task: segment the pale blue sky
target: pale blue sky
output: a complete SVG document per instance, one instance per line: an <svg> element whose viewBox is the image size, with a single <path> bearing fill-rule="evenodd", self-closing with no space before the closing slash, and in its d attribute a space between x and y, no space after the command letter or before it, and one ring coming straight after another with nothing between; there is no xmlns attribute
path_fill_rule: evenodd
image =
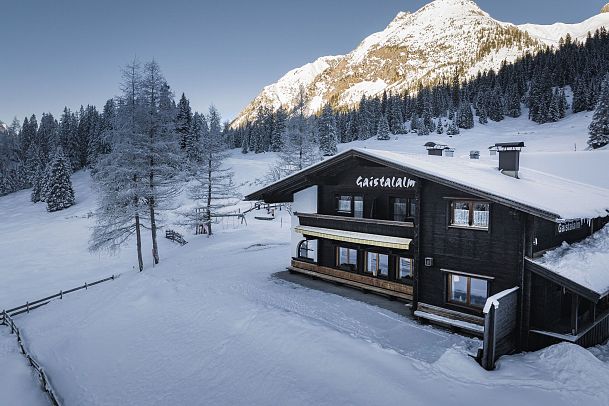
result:
<svg viewBox="0 0 609 406"><path fill-rule="evenodd" d="M202 111L213 102L227 119L231 118L266 85L275 81L287 71L325 55L346 53L355 47L365 36L383 29L399 11L414 11L428 2L424 0L311 0L303 1L261 0L255 1L119 0L0 0L0 120L10 122L15 115L21 120L26 115L48 111L58 115L64 105L74 109L83 104L103 105L105 100L117 94L121 67L135 56L142 60L157 59L175 93L186 92L194 108ZM579 22L597 13L607 0L479 0L478 4L495 18L516 23Z"/></svg>

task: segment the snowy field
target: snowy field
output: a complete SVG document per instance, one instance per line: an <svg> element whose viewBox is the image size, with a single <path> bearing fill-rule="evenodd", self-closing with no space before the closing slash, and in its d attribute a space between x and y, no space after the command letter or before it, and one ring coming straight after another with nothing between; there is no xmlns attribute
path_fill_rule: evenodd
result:
<svg viewBox="0 0 609 406"><path fill-rule="evenodd" d="M28 190L0 198L0 254L2 258L0 308L5 308L115 273L123 273L117 280L69 296L16 319L32 352L41 361L66 405L324 404L339 405L389 404L530 405L545 403L555 405L607 405L609 390L609 347L602 346L589 350L563 343L538 352L501 358L496 372L484 372L469 355L481 342L415 322L403 312L398 313L338 295L312 289L277 278L274 274L283 271L289 260L289 217L285 211L274 221L257 221L250 215L247 227L228 222L216 226L214 238L196 237L186 230L172 225L178 218L168 214L168 226L184 232L189 244L181 247L160 238L161 265L152 268L149 241L144 240L145 273L131 272L137 260L130 246L117 255L91 254L86 250L96 198L87 172L73 175L77 204L64 212L46 213L44 204L31 205ZM523 165L536 169L560 171L560 175L605 186L609 165L609 151L583 152L590 117L578 113L557 124L539 126L521 118L477 127L456 137L403 135L396 140L356 142L339 148L358 147L425 153L422 144L428 141L443 142L456 149L456 159L474 149L483 150L482 159L493 159L484 151L497 141L526 141ZM44 396L5 328L0 328L0 404L46 404ZM256 187L251 182L265 174L274 154L244 155L235 150L230 159L244 194ZM577 170L582 164L591 165L605 175L583 180Z"/></svg>

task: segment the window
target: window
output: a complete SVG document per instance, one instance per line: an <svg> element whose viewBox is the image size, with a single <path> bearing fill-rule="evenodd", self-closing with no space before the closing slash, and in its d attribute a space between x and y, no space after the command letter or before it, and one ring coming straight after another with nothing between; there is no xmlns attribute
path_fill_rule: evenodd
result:
<svg viewBox="0 0 609 406"><path fill-rule="evenodd" d="M366 272L370 273L374 276L388 278L389 274L389 259L388 255L369 252L367 252L367 263Z"/></svg>
<svg viewBox="0 0 609 406"><path fill-rule="evenodd" d="M416 214L416 199L400 198L390 198L391 220L396 221L406 221L410 218L413 218Z"/></svg>
<svg viewBox="0 0 609 406"><path fill-rule="evenodd" d="M481 229L488 229L490 218L489 214L490 212L490 205L488 202L468 201L453 201L451 204L451 226L476 228Z"/></svg>
<svg viewBox="0 0 609 406"><path fill-rule="evenodd" d="M405 221L408 214L408 199L402 198L392 198L392 203L393 215L392 221Z"/></svg>
<svg viewBox="0 0 609 406"><path fill-rule="evenodd" d="M305 259L314 260L314 251L316 244L316 240L303 240L299 243L298 248L298 257L302 259Z"/></svg>
<svg viewBox="0 0 609 406"><path fill-rule="evenodd" d="M448 300L449 302L466 306L482 308L485 303L488 296L488 282L487 280L456 274L448 273Z"/></svg>
<svg viewBox="0 0 609 406"><path fill-rule="evenodd" d="M413 259L409 258L399 257L397 259L397 278L403 280L412 280L413 264Z"/></svg>
<svg viewBox="0 0 609 406"><path fill-rule="evenodd" d="M363 196L357 196L349 195L343 194L345 195L336 195L336 209L338 213L350 215L357 218L364 218L364 201Z"/></svg>
<svg viewBox="0 0 609 406"><path fill-rule="evenodd" d="M487 203L474 202L473 207L473 221L472 223L474 227L488 228L489 224L489 204Z"/></svg>
<svg viewBox="0 0 609 406"><path fill-rule="evenodd" d="M364 206L363 197L361 196L355 196L354 199L354 217L357 218L363 218L364 216Z"/></svg>
<svg viewBox="0 0 609 406"><path fill-rule="evenodd" d="M351 213L351 204L352 196L344 195L340 195L342 196L338 196L338 200L337 211L347 213Z"/></svg>
<svg viewBox="0 0 609 406"><path fill-rule="evenodd" d="M349 268L353 270L357 268L357 250L349 248L341 247L337 247L337 267L345 267Z"/></svg>

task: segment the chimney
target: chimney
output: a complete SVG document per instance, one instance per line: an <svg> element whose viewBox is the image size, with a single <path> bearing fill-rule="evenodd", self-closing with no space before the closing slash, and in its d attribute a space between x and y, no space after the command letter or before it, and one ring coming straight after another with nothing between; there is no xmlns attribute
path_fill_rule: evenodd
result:
<svg viewBox="0 0 609 406"><path fill-rule="evenodd" d="M512 142L510 143L497 143L495 146L499 154L499 170L504 174L518 179L519 165L519 158L521 150L525 147L524 142Z"/></svg>

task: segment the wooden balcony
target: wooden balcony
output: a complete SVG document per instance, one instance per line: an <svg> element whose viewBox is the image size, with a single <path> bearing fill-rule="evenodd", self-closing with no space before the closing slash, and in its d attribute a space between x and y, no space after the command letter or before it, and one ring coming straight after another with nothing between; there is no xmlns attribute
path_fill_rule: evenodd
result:
<svg viewBox="0 0 609 406"><path fill-rule="evenodd" d="M299 218L300 225L357 232L362 233L375 234L395 237L414 238L415 230L414 223L364 218L358 218L342 216L328 215L308 213L295 213Z"/></svg>
<svg viewBox="0 0 609 406"><path fill-rule="evenodd" d="M290 271L317 277L329 281L342 283L350 286L367 290L373 292L409 301L412 301L413 290L412 286L373 277L321 266L313 263L293 259L289 268Z"/></svg>

